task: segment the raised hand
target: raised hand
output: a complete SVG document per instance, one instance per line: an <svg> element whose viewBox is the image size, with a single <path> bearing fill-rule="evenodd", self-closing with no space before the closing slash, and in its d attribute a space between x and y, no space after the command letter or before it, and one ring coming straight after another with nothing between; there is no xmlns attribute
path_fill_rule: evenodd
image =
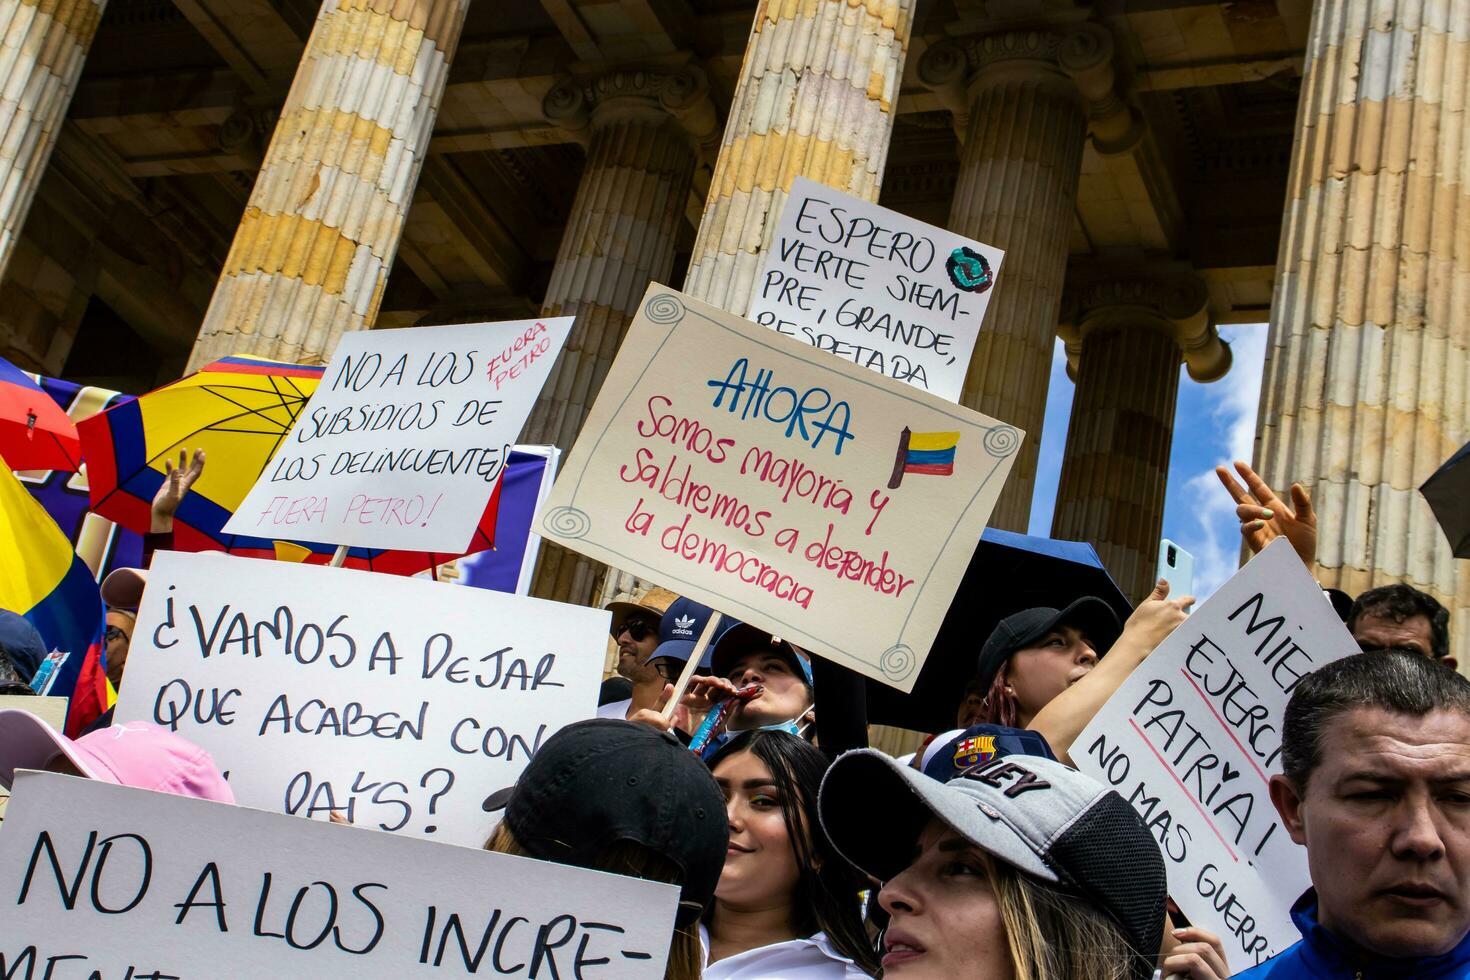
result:
<svg viewBox="0 0 1470 980"><path fill-rule="evenodd" d="M1173 599L1169 598L1170 587L1167 580L1160 578L1151 593L1137 606L1124 625L1123 637L1136 644L1146 652L1155 648L1187 618L1189 608L1195 601L1194 597L1188 595Z"/></svg>
<svg viewBox="0 0 1470 980"><path fill-rule="evenodd" d="M159 533L172 531L174 517L184 497L202 473L205 463L205 452L201 449L196 449L191 460L186 449L180 449L177 467L165 459L165 479L153 499L151 507L151 532Z"/></svg>
<svg viewBox="0 0 1470 980"><path fill-rule="evenodd" d="M1252 553L1258 553L1275 538L1285 536L1308 569L1314 565L1317 545L1317 519L1307 490L1299 482L1290 487L1291 506L1287 505L1267 483L1245 462L1237 461L1233 466L1245 483L1242 487L1225 466L1215 468L1218 478L1237 505L1236 510L1242 536Z"/></svg>

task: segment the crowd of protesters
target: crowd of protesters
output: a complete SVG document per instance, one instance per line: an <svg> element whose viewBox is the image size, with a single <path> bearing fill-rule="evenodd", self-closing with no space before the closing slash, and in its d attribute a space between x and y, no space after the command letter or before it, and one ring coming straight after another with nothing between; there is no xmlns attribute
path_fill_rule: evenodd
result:
<svg viewBox="0 0 1470 980"><path fill-rule="evenodd" d="M1229 964L1219 937L1183 919L1168 898L1164 861L1152 831L1122 796L1070 767L1072 742L1135 669L1186 619L1193 600L1160 583L1124 622L1096 596L1058 595L1050 606L1016 610L971 648L930 654L974 663L973 676L913 755L897 759L866 746L867 719L857 676L755 626L723 620L706 649L698 642L715 611L660 588L609 606L617 676L605 683L597 718L570 725L545 741L513 787L483 802L501 816L486 849L671 883L681 892L666 977L806 980L868 976L947 980L1121 980L1125 978L1282 978L1470 977L1470 694L1449 652L1448 614L1431 596L1402 585L1329 596L1362 650L1309 673L1291 692L1270 793L1285 832L1306 850L1312 885L1292 909L1303 940L1262 964ZM9 786L17 768L41 769L228 803L231 790L206 753L176 735L143 723L104 716L82 737L69 740L26 711L0 708L0 785ZM1253 551L1285 536L1310 569L1316 557L1316 514L1299 485L1283 500L1245 464L1218 472ZM120 687L146 572L124 569L106 581L108 679ZM0 610L0 693L24 693L46 654L45 644L23 618ZM167 548L172 514L205 463L182 454L154 503L153 545ZM697 656L694 678L676 700L675 682Z"/></svg>

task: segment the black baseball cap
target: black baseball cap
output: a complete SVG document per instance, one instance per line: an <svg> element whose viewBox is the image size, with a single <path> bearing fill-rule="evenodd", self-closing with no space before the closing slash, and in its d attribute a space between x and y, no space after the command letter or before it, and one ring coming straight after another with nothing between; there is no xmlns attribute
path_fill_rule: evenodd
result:
<svg viewBox="0 0 1470 980"><path fill-rule="evenodd" d="M1117 792L1055 760L1013 753L970 768L944 783L874 749L861 749L842 754L825 775L819 794L820 823L839 854L868 876L887 883L911 864L916 840L930 819L938 819L976 847L1027 874L1087 900L1115 920L1132 950L1131 976L1144 980L1153 977L1165 920L1167 882L1164 862L1158 844L1138 813Z"/></svg>
<svg viewBox="0 0 1470 980"><path fill-rule="evenodd" d="M504 808L504 821L524 849L533 857L591 869L604 849L620 840L636 842L672 860L683 872L678 923L684 926L698 919L713 898L728 847L728 826L722 793L707 767L672 735L641 724L612 719L592 719L568 725L543 743L510 791L493 794L483 803L486 811Z"/></svg>
<svg viewBox="0 0 1470 980"><path fill-rule="evenodd" d="M1085 633L1101 658L1119 637L1122 627L1113 609L1103 599L1087 596L1076 600L1061 610L1049 607L1035 607L1015 613L1001 620L987 639L978 658L977 676L970 689L987 690L1000 669L1013 653L1044 637L1059 625L1073 626Z"/></svg>

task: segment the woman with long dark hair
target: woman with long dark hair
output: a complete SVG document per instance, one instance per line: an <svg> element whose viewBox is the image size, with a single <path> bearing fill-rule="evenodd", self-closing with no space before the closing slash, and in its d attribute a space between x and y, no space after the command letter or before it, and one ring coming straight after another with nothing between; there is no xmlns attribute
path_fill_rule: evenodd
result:
<svg viewBox="0 0 1470 980"><path fill-rule="evenodd" d="M715 897L704 917L705 980L836 980L876 975L879 962L863 926L859 895L867 882L838 855L822 831L817 816L818 791L829 761L819 749L786 731L758 730L738 734L711 759L713 773L726 802L730 841Z"/></svg>

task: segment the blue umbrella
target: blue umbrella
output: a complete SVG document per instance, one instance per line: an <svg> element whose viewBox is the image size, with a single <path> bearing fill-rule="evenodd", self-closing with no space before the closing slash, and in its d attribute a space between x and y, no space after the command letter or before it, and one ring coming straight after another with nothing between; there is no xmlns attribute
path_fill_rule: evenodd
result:
<svg viewBox="0 0 1470 980"><path fill-rule="evenodd" d="M1447 460L1420 488L1450 542L1455 558L1470 558L1470 444L1467 444Z"/></svg>
<svg viewBox="0 0 1470 980"><path fill-rule="evenodd" d="M1017 611L1038 606L1062 607L1085 594L1102 598L1124 621L1133 609L1090 544L1039 537L986 528L911 694L907 695L873 680L867 684L868 721L926 732L940 732L953 728L965 685L975 671L980 648L999 620Z"/></svg>

